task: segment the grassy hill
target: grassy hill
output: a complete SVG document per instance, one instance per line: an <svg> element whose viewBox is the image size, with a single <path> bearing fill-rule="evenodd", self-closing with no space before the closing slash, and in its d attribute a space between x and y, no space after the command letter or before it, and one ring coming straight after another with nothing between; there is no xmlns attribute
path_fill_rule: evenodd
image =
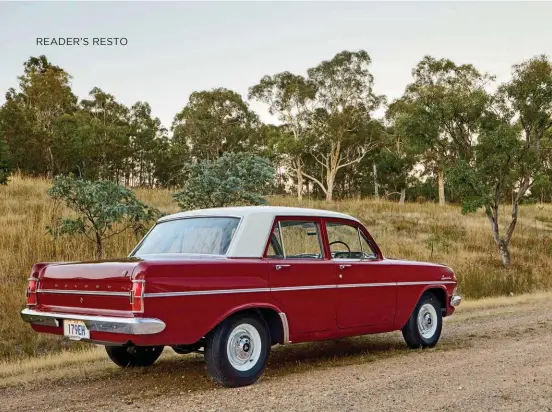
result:
<svg viewBox="0 0 552 412"><path fill-rule="evenodd" d="M366 225L387 257L421 260L443 263L453 268L459 280L461 295L471 298L499 295L518 294L552 287L552 205L529 205L521 207L519 224L510 245L514 267L508 270L501 267L486 218L482 212L464 217L457 206L440 207L432 203L399 205L395 203L371 200L352 200L333 202L304 200L300 205L294 197L276 197L269 200L274 205L310 207L340 211L356 216ZM45 193L50 184L47 180L13 177L8 186L0 186L0 359L19 357L60 349L67 345L62 339L34 333L29 326L20 320L19 312L25 305L25 288L32 264L41 261L79 260L94 259L94 246L84 239L63 239L54 243L45 230L54 215L53 204ZM178 209L167 190L138 189L137 194L140 199L166 212L174 212ZM106 257L125 257L138 241L129 233L109 239L105 247ZM504 210L504 225L506 221L508 210Z"/></svg>

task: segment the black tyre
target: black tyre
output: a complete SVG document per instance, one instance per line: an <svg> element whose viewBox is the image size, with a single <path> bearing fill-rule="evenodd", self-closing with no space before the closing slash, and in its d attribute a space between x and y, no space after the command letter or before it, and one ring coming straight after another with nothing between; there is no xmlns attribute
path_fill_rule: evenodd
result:
<svg viewBox="0 0 552 412"><path fill-rule="evenodd" d="M110 359L117 365L124 368L129 367L142 367L151 366L160 356L164 348L163 346L138 346L134 347L120 346L106 346L105 349Z"/></svg>
<svg viewBox="0 0 552 412"><path fill-rule="evenodd" d="M442 321L441 303L433 293L428 292L423 295L418 302L409 319L402 329L403 336L408 346L413 349L433 347L437 344L441 334L443 319Z"/></svg>
<svg viewBox="0 0 552 412"><path fill-rule="evenodd" d="M215 381L226 387L236 387L249 385L255 383L263 373L269 356L271 339L269 331L264 321L251 315L234 316L224 321L208 335L205 348L205 356L208 370Z"/></svg>

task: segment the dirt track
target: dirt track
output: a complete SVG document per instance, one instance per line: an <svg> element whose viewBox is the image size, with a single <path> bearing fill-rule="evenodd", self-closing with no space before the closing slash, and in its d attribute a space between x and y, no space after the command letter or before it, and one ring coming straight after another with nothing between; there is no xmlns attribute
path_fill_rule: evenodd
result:
<svg viewBox="0 0 552 412"><path fill-rule="evenodd" d="M548 300L490 309L471 309L446 320L442 340L435 350L406 351L399 333L336 341L275 348L267 371L259 384L239 389L224 389L211 384L200 357L167 357L149 369L127 371L115 369L102 360L93 372L68 372L67 377L51 382L44 380L15 387L0 389L0 411L79 411L83 410L110 411L267 411L371 411L438 411L552 411L552 303Z"/></svg>

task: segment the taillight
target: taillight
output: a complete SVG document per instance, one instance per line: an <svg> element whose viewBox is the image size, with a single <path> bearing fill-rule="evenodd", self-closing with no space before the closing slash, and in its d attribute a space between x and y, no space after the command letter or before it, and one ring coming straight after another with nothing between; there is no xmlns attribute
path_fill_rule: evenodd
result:
<svg viewBox="0 0 552 412"><path fill-rule="evenodd" d="M27 299L27 306L29 307L36 306L38 302L37 296L38 280L38 272L33 272L28 280L28 285L26 293Z"/></svg>
<svg viewBox="0 0 552 412"><path fill-rule="evenodd" d="M132 288L130 294L131 311L135 313L144 313L144 298L145 280L132 280Z"/></svg>

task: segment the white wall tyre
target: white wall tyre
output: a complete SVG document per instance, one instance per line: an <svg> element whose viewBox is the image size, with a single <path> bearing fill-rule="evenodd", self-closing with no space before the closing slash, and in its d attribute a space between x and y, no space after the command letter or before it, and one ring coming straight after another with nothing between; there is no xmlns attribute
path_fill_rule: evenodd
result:
<svg viewBox="0 0 552 412"><path fill-rule="evenodd" d="M208 335L205 350L205 357L208 369L214 380L223 386L232 387L246 386L255 383L263 373L269 356L271 343L270 334L266 325L262 319L249 315L237 315L224 321Z"/></svg>
<svg viewBox="0 0 552 412"><path fill-rule="evenodd" d="M433 347L438 343L441 334L443 319L442 321L441 303L433 293L427 291L420 299L406 324L402 329L402 333L406 343L411 348L415 349Z"/></svg>

